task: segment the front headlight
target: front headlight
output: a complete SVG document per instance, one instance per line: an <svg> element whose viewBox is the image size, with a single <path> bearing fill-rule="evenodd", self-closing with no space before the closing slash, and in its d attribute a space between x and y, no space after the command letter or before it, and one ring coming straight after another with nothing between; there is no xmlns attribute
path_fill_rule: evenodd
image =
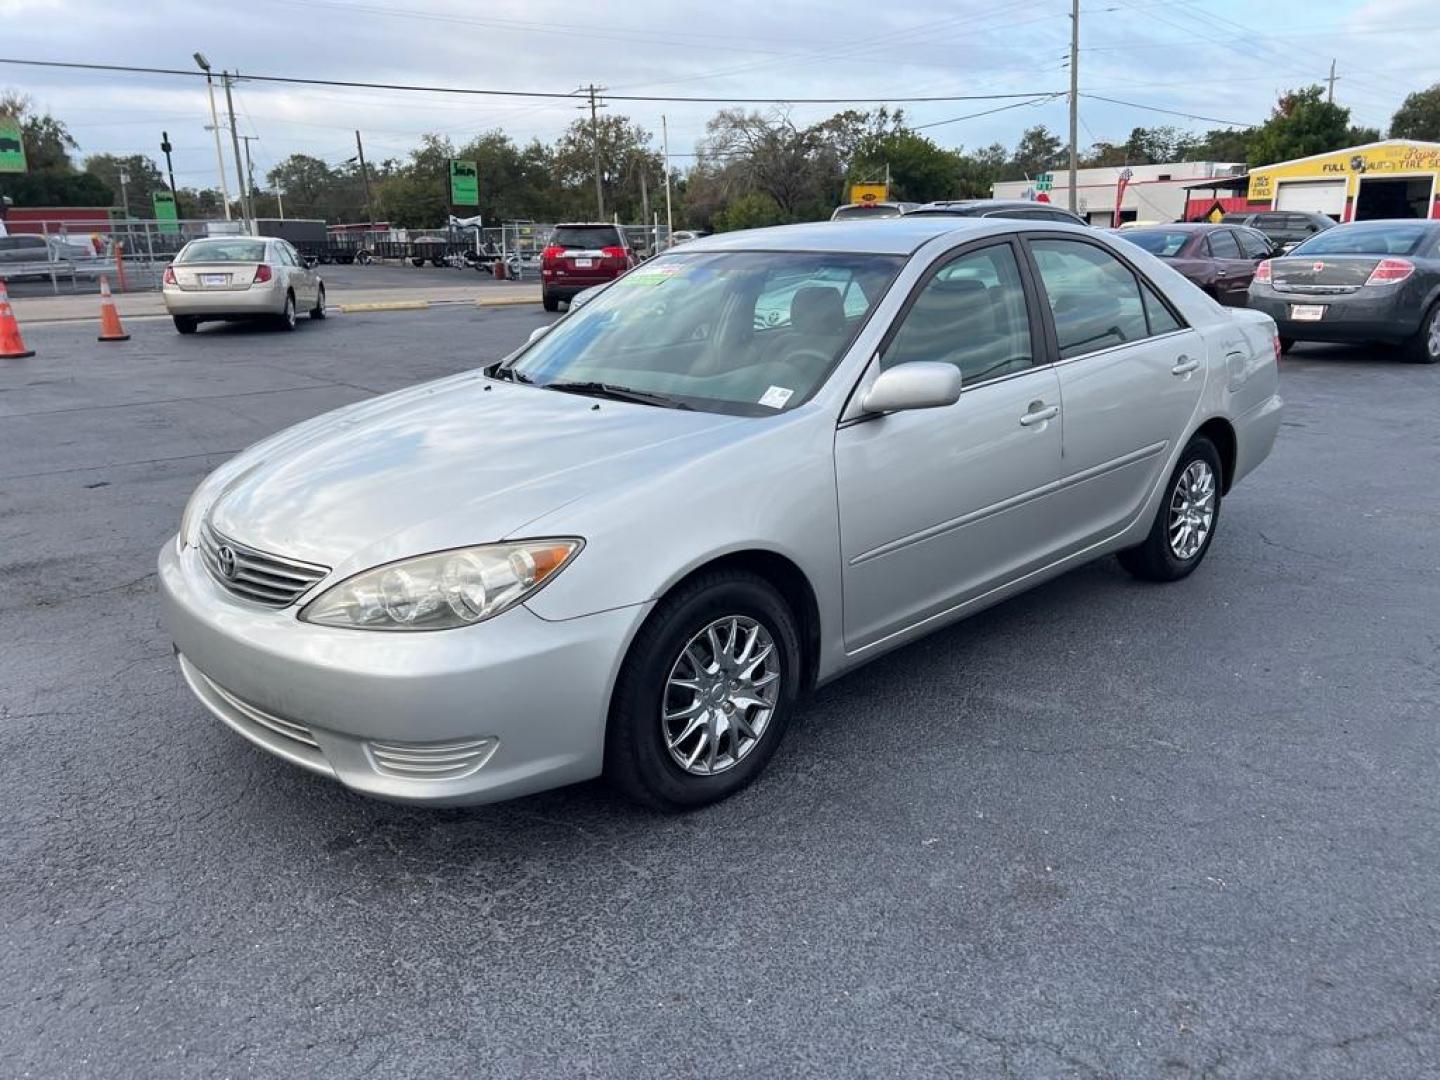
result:
<svg viewBox="0 0 1440 1080"><path fill-rule="evenodd" d="M583 545L579 539L549 539L493 544L450 550L396 562L364 571L326 590L299 613L302 621L329 626L377 630L411 631L448 629L474 624L499 614L528 596L567 565Z"/></svg>

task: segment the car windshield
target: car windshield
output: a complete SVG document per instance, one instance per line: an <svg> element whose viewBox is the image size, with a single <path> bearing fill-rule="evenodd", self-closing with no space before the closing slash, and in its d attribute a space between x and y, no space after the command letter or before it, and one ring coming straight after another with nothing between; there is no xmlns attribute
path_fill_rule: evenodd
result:
<svg viewBox="0 0 1440 1080"><path fill-rule="evenodd" d="M226 239L195 242L188 245L176 259L177 263L240 262L245 263L256 263L265 261L265 242L246 239Z"/></svg>
<svg viewBox="0 0 1440 1080"><path fill-rule="evenodd" d="M1122 230L1117 234L1124 239L1159 257L1167 258L1176 256L1185 245L1192 234L1184 231L1150 230Z"/></svg>
<svg viewBox="0 0 1440 1080"><path fill-rule="evenodd" d="M1291 255L1334 255L1349 254L1372 255L1413 255L1423 242L1428 230L1424 224L1386 224L1382 225L1329 228L1292 249Z"/></svg>
<svg viewBox="0 0 1440 1080"><path fill-rule="evenodd" d="M617 229L612 226L558 226L550 238L549 245L569 249L598 250L608 247L621 246L621 240Z"/></svg>
<svg viewBox="0 0 1440 1080"><path fill-rule="evenodd" d="M668 253L621 278L497 371L496 375L556 388L582 383L589 393L628 391L689 408L742 415L767 415L802 403L821 385L904 263L903 256L801 252Z"/></svg>
<svg viewBox="0 0 1440 1080"><path fill-rule="evenodd" d="M857 204L838 208L832 216L832 220L873 219L890 218L902 216L902 210L899 206L880 204Z"/></svg>

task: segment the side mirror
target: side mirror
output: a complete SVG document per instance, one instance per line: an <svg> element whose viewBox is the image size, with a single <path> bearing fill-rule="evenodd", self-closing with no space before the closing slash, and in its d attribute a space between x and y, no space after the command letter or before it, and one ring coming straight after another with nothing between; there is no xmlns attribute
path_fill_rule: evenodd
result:
<svg viewBox="0 0 1440 1080"><path fill-rule="evenodd" d="M866 412L877 413L892 412L942 407L954 404L960 396L962 379L960 369L952 364L936 362L914 361L900 364L881 372L864 397L862 404Z"/></svg>
<svg viewBox="0 0 1440 1080"><path fill-rule="evenodd" d="M547 324L536 328L530 333L527 339L527 344L532 343L550 331L554 324Z"/></svg>

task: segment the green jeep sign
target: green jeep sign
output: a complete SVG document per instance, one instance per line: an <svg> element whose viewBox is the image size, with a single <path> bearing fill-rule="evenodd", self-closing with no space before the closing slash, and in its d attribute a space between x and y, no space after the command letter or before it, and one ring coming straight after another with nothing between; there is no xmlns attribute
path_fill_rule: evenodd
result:
<svg viewBox="0 0 1440 1080"><path fill-rule="evenodd" d="M24 151L21 126L18 118L9 116L0 116L0 173L23 173L27 171L27 164Z"/></svg>
<svg viewBox="0 0 1440 1080"><path fill-rule="evenodd" d="M452 159L449 163L450 167L450 201L452 205L460 205L473 206L478 205L478 172L476 162Z"/></svg>
<svg viewBox="0 0 1440 1080"><path fill-rule="evenodd" d="M156 190L152 196L154 212L161 233L175 233L179 232L177 221L178 217L175 196L169 190Z"/></svg>

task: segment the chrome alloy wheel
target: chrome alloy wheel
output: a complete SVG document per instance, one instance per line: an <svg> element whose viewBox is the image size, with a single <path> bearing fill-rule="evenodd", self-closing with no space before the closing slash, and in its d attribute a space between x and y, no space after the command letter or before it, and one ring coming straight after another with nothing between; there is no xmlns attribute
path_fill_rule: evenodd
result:
<svg viewBox="0 0 1440 1080"><path fill-rule="evenodd" d="M1175 486L1170 503L1168 536L1170 549L1174 556L1182 561L1191 559L1202 549L1211 531L1215 517L1216 479L1214 471L1205 460L1195 460L1184 470Z"/></svg>
<svg viewBox="0 0 1440 1080"><path fill-rule="evenodd" d="M1427 339L1427 348L1430 356L1440 358L1440 311L1430 318Z"/></svg>
<svg viewBox="0 0 1440 1080"><path fill-rule="evenodd" d="M725 772L741 761L756 747L768 727L778 701L781 682L780 654L768 630L752 617L735 615L716 619L689 640L672 667L665 686L661 710L662 736L673 761L688 773L704 777Z"/></svg>

